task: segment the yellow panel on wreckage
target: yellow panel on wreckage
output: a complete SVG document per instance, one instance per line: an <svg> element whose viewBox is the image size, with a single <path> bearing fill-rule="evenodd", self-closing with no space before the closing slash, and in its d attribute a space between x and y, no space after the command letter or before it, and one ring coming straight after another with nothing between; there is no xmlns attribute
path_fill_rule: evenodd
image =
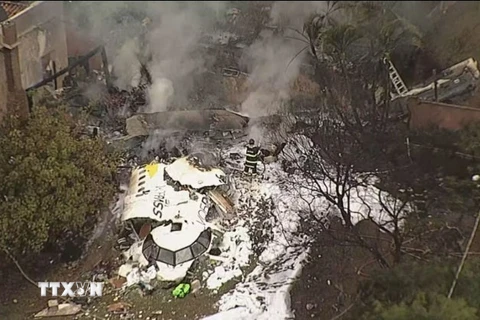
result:
<svg viewBox="0 0 480 320"><path fill-rule="evenodd" d="M131 190L135 190L138 183L139 182L140 174L141 169L144 169L150 179L152 178L158 173L159 169L159 163L153 162L152 163L145 165L143 165L138 168L134 170L133 169L132 175L130 179L129 188Z"/></svg>
<svg viewBox="0 0 480 320"><path fill-rule="evenodd" d="M153 178L157 173L158 172L159 164L155 162L153 162L145 166L145 168L149 176L149 178Z"/></svg>

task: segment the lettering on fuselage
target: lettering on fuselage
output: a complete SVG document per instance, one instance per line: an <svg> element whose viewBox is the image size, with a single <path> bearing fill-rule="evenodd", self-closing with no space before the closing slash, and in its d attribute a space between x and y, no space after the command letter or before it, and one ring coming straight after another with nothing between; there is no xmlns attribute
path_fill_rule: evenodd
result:
<svg viewBox="0 0 480 320"><path fill-rule="evenodd" d="M165 192L163 189L159 189L155 195L154 194L153 210L153 214L159 218L160 220L162 217L163 213L163 209L165 205Z"/></svg>

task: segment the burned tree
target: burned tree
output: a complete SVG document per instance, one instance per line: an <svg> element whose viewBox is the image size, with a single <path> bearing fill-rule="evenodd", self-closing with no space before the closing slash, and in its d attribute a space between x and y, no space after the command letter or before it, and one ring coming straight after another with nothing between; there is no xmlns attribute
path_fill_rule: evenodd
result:
<svg viewBox="0 0 480 320"><path fill-rule="evenodd" d="M361 173L356 170L356 163L369 157L362 157L362 151L356 141L348 138L343 128L331 121L324 121L311 138L304 135L290 137L289 146L283 151L284 161L289 163L290 168L300 173L302 180L290 179L291 186L297 191L300 199L308 205L307 214L317 223L321 231L328 232L339 241L362 247L370 251L376 260L384 267L390 267L389 258L376 242L373 242L354 225L361 220L368 220L391 238L394 248L393 253L394 261L399 261L402 243L405 236L402 228L406 214L407 202L395 199L373 186L374 180L374 173ZM338 230L330 230L330 219L334 216L340 217L346 230L345 234L339 235ZM326 207L326 215L319 215L314 208L314 202L321 202L322 207Z"/></svg>
<svg viewBox="0 0 480 320"><path fill-rule="evenodd" d="M306 115L289 117L291 132L286 137L290 145L284 151L285 165L291 171L298 171L306 182L298 183L293 178L291 184L299 191L300 197L308 203L312 215L323 231L329 231L329 220L318 216L313 209L313 201L322 201L327 204L327 213L340 217L348 233L341 240L368 249L381 266L388 267L401 260L403 243L408 231L404 227L405 219L410 208L408 196L396 197L387 194L398 195L398 187L395 183L390 187L389 174L409 164L404 145L404 128L394 115L395 110L391 103L388 71L382 60L409 34L398 19L393 25L382 19L376 26L356 16L343 22L309 29L309 37L315 37L317 44L315 56L323 58L315 60L315 79L321 89L316 106ZM392 245L389 255L375 242L362 233L356 225L359 220L368 220L387 237ZM313 35L313 30L318 30L319 34Z"/></svg>

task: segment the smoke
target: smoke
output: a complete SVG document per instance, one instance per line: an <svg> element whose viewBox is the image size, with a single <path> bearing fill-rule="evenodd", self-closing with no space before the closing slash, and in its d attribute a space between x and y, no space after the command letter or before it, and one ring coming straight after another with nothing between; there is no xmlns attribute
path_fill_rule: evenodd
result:
<svg viewBox="0 0 480 320"><path fill-rule="evenodd" d="M300 31L302 30L303 24L308 17L312 14L317 13L321 13L327 10L328 6L327 1L280 1L274 3L270 14L271 20L273 24L279 24L292 27Z"/></svg>
<svg viewBox="0 0 480 320"><path fill-rule="evenodd" d="M107 43L107 50L117 78L116 85L123 89L127 89L138 84L140 76L139 70L140 62L146 65L152 77L152 84L148 91L148 106L142 111L149 113L187 107L188 97L194 88L194 78L205 71L207 60L210 64L213 59L200 49L200 44L206 34L212 34L219 22L225 22L228 2L82 2L76 6L83 7L83 15L88 17L88 31ZM274 2L271 8L269 25L277 25L282 27L283 33L279 34L265 28L251 45L244 50L240 63L241 68L248 71L250 91L241 105L241 111L252 118L276 114L292 99L292 86L299 74L302 63L308 52L305 43L291 37L301 37L294 31L289 32L289 27L301 31L304 22L309 15L326 9L326 2L310 1L299 2ZM263 136L259 128L254 128L256 121L251 121L250 135L258 139ZM150 139L155 143L158 137Z"/></svg>
<svg viewBox="0 0 480 320"><path fill-rule="evenodd" d="M128 1L106 2L89 2L72 5L71 14L76 17L76 21L87 21L81 26L82 30L105 43L116 78L116 84L120 89L129 89L138 85L140 78L140 62L146 65L152 77L153 84L148 92L149 105L142 112L154 112L163 111L172 106L186 106L188 95L193 88L193 80L194 76L204 71L206 58L199 50L199 43L204 34L212 30L216 23L225 17L225 2L139 2Z"/></svg>
<svg viewBox="0 0 480 320"><path fill-rule="evenodd" d="M270 13L271 24L281 27L286 31L282 34L276 34L270 30L263 30L258 39L246 50L242 60L242 66L248 70L250 92L240 108L242 113L252 118L261 117L277 114L292 98L292 86L299 75L302 63L308 51L307 44L302 41L295 39L300 37L297 31L302 32L303 24L309 15L326 9L326 1L305 1L303 2L275 2ZM265 137L264 129L258 127L257 121L250 121L249 137L258 141Z"/></svg>
<svg viewBox="0 0 480 320"><path fill-rule="evenodd" d="M261 33L259 39L246 50L246 60L250 64L246 66L249 73L249 80L250 88L255 88L247 97L241 107L241 112L251 117L258 117L265 116L277 113L282 105L282 103L290 98L290 87L298 75L301 61L301 56L293 60L291 59L302 50L302 44L279 36L274 35L272 31L266 30Z"/></svg>
<svg viewBox="0 0 480 320"><path fill-rule="evenodd" d="M138 43L133 39L127 39L120 49L115 57L114 57L112 65L114 69L116 74L121 75L115 80L115 85L121 89L127 89L138 86L140 79L140 63L137 58L139 52L138 47Z"/></svg>
<svg viewBox="0 0 480 320"><path fill-rule="evenodd" d="M224 4L220 2L194 2L190 3L174 2L162 2L152 5L151 31L147 37L147 49L152 58L149 68L154 83L149 91L150 104L146 111L151 112L163 111L171 104L181 107L188 103L187 97L193 88L194 84L193 80L194 76L205 71L205 57L198 53L200 40L205 33L212 30L215 24L221 16L220 13L224 12Z"/></svg>
<svg viewBox="0 0 480 320"><path fill-rule="evenodd" d="M268 132L266 132L266 129L262 126L258 124L253 124L249 126L248 131L248 135L249 139L253 139L256 141L254 142L260 143L264 141Z"/></svg>
<svg viewBox="0 0 480 320"><path fill-rule="evenodd" d="M174 93L174 89L172 81L165 78L155 78L151 86L148 91L149 102L145 111L145 112L150 113L166 111L169 104L172 101Z"/></svg>

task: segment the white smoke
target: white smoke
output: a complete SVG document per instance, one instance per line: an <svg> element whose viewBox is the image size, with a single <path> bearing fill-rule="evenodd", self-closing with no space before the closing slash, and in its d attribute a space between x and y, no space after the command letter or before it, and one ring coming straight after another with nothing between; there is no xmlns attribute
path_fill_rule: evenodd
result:
<svg viewBox="0 0 480 320"><path fill-rule="evenodd" d="M250 88L254 88L242 104L241 111L250 117L258 117L265 116L277 113L280 109L283 103L289 99L291 86L298 75L302 56L293 59L302 49L302 43L290 40L283 37L274 35L271 31L267 30L262 32L259 39L246 50L246 55L248 63L247 68L250 74L249 79Z"/></svg>
<svg viewBox="0 0 480 320"><path fill-rule="evenodd" d="M325 1L301 1L299 2L275 2L270 13L271 24L284 27L285 33L281 35L275 35L271 30L264 30L256 41L246 50L243 63L250 73L249 81L250 87L254 88L242 104L241 111L251 117L265 116L277 113L290 98L292 85L299 75L302 62L308 51L305 42L294 39L299 37L298 32L302 32L303 24L311 14L324 11L327 6Z"/></svg>
<svg viewBox="0 0 480 320"><path fill-rule="evenodd" d="M149 101L145 111L147 113L152 113L157 112L166 111L169 104L172 100L174 95L174 89L172 81L165 78L155 78L151 86L148 90Z"/></svg>
<svg viewBox="0 0 480 320"><path fill-rule="evenodd" d="M186 3L178 2L159 2L151 5L152 18L151 31L147 38L148 50L152 57L152 61L148 66L152 76L154 84L149 91L150 104L146 111L151 112L163 111L171 105L183 107L188 103L187 96L192 91L194 84L193 80L194 76L205 71L205 58L198 51L201 38L206 32L211 31L217 19L218 15L223 9L223 2Z"/></svg>
<svg viewBox="0 0 480 320"><path fill-rule="evenodd" d="M138 42L134 39L127 39L118 52L114 58L112 65L115 73L121 75L121 76L116 79L115 85L119 88L123 90L127 90L138 85L140 81L140 63L137 58L137 56L139 53L138 46ZM127 60L130 63L126 63Z"/></svg>
<svg viewBox="0 0 480 320"><path fill-rule="evenodd" d="M104 2L96 2L86 1L78 4L69 4L75 7L69 11L84 32L106 44L109 57L117 78L116 85L121 89L129 89L139 84L140 75L140 65L139 56L146 65L152 76L153 85L148 93L150 104L144 111L149 112L163 111L169 107L179 106L184 107L187 102L187 98L194 85L192 78L205 70L205 53L199 53L199 43L204 34L212 31L215 24L218 20L225 17L225 2L177 2L169 1L155 2L151 1L143 2L126 1ZM86 23L81 24L82 19L88 19Z"/></svg>
<svg viewBox="0 0 480 320"><path fill-rule="evenodd" d="M276 34L269 30L262 31L259 38L245 51L242 64L249 72L249 82L250 92L241 106L241 112L252 118L267 116L277 114L285 104L289 102L292 96L292 87L299 75L301 66L308 52L308 48L305 42L293 38L300 38L298 32L302 32L303 24L311 14L325 10L327 6L325 1L302 1L298 2L274 2L270 14L270 25L276 25L285 30L283 34ZM249 137L258 140L265 139L265 129L259 127L256 121L250 121Z"/></svg>

